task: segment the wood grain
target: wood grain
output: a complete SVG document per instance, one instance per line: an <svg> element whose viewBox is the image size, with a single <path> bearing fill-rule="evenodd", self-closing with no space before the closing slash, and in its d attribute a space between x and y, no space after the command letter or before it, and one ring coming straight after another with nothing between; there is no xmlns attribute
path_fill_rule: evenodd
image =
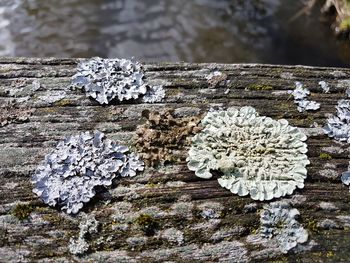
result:
<svg viewBox="0 0 350 263"><path fill-rule="evenodd" d="M210 64L158 63L145 65L146 78L153 83L163 85L166 91L165 101L158 104L143 104L139 101L103 106L85 96L82 92L69 89L70 81L79 60L73 59L0 58L0 262L218 262L348 262L350 258L350 199L349 188L341 183L340 176L349 166L349 146L335 142L322 133L322 128L328 115L336 112L335 107L339 99L346 98L345 91L350 85L350 69L248 64ZM100 223L99 232L89 237L90 251L81 258L69 254L68 247L70 238L78 235L80 216L72 217L42 203L32 192L30 177L36 167L64 136L86 131L101 130L108 137L133 147L137 136L135 130L147 121L141 114L146 110L151 112L173 110L178 121L191 116L203 116L211 107L248 106L254 106L260 114L276 118L285 118L293 125L303 128L308 135L309 158L308 177L304 188L287 197L301 213L300 221L310 234L308 243L297 248L286 255L267 247L247 242L247 237L259 229L259 211L265 202L255 202L248 197L239 197L220 187L215 178L208 180L199 179L188 169L184 161L178 161L157 167L147 167L145 172L131 179L119 179L113 187L99 193L83 210L86 214L93 214ZM321 109L313 112L300 113L287 91L293 89L295 81L301 81L311 92L310 99L321 103ZM222 82L215 86L209 84L205 77L214 69L226 73L228 82ZM152 234L147 233L138 219L141 215L149 215L154 221ZM18 219L19 203L31 207L26 218ZM175 242L164 233L174 228L182 241ZM331 86L330 93L325 94L317 83L322 80L326 81ZM217 212L211 219L202 215L206 207L214 207ZM177 154L184 159L188 148L185 144ZM333 220L334 225L327 229L325 219ZM40 88L36 89L32 81L40 81ZM321 158L323 153L329 154L330 158ZM124 215L123 208L128 207Z"/></svg>

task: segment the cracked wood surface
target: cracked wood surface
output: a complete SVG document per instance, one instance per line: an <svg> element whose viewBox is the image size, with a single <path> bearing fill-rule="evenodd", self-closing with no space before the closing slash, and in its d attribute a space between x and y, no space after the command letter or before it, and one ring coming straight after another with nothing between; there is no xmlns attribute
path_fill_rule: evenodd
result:
<svg viewBox="0 0 350 263"><path fill-rule="evenodd" d="M138 101L102 106L85 96L82 92L69 90L70 78L74 74L78 59L0 58L0 262L209 262L223 261L228 262L348 262L350 258L350 199L349 188L341 183L340 176L348 167L349 146L335 142L321 132L328 114L334 114L338 99L346 98L345 91L350 85L350 69L344 69L291 66L240 64L202 64L168 63L146 64L144 68L147 79L156 84L162 84L167 92L164 102L157 104L142 104ZM143 111L160 112L171 109L177 119L203 116L211 107L248 106L256 107L260 115L266 115L276 119L285 118L293 125L303 128L308 136L309 158L311 162L304 188L285 198L299 209L301 216L299 220L309 233L309 241L285 255L267 245L248 243L247 237L255 233L259 227L259 211L265 202L256 202L247 197L239 197L220 187L215 178L208 180L199 179L188 169L184 160L188 146L181 147L178 153L180 161L171 162L155 168L147 167L145 172L133 178L121 178L113 187L99 193L82 211L88 214L93 214L100 223L99 232L88 237L90 248L88 254L80 258L69 254L68 247L70 238L79 235L79 216L71 217L42 203L31 191L30 176L46 154L66 135L77 134L83 131L100 130L108 137L133 147L136 140L136 129L146 122ZM320 110L300 114L287 91L295 88L294 81L301 81L311 92L310 99L322 104ZM205 77L214 70L219 70L227 75L227 83L208 83ZM330 84L330 93L325 94L317 83L322 80ZM147 214L148 222L142 221ZM144 231L151 227L153 231Z"/></svg>

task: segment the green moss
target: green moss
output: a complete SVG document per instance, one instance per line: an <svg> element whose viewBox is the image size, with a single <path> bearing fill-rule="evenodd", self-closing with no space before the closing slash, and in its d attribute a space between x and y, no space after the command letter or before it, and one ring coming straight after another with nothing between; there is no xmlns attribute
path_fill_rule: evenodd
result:
<svg viewBox="0 0 350 263"><path fill-rule="evenodd" d="M253 90L272 90L273 88L273 87L268 85L262 84L250 84L248 87L248 89Z"/></svg>
<svg viewBox="0 0 350 263"><path fill-rule="evenodd" d="M12 210L12 215L19 219L20 220L24 220L28 218L31 213L34 209L32 206L33 205L25 204L17 204L13 211Z"/></svg>
<svg viewBox="0 0 350 263"><path fill-rule="evenodd" d="M152 188L159 187L159 184L153 183L151 182L147 184L147 187Z"/></svg>
<svg viewBox="0 0 350 263"><path fill-rule="evenodd" d="M72 103L72 101L68 99L62 99L54 103L55 106L64 106L71 105Z"/></svg>
<svg viewBox="0 0 350 263"><path fill-rule="evenodd" d="M295 118L291 120L290 119L290 123L295 126L308 127L314 123L314 119L311 115L305 116L305 114L301 114L301 115L292 116Z"/></svg>
<svg viewBox="0 0 350 263"><path fill-rule="evenodd" d="M350 17L346 18L340 23L339 27L340 31L346 31L350 30Z"/></svg>
<svg viewBox="0 0 350 263"><path fill-rule="evenodd" d="M137 223L140 227L141 229L146 235L151 236L155 234L155 231L158 227L158 223L155 218L150 215L146 214L142 214L137 218L135 219L135 223Z"/></svg>
<svg viewBox="0 0 350 263"><path fill-rule="evenodd" d="M319 158L322 159L328 160L332 159L332 156L330 154L326 153L320 153Z"/></svg>
<svg viewBox="0 0 350 263"><path fill-rule="evenodd" d="M334 257L334 255L335 255L333 251L328 251L326 254L326 256L327 258Z"/></svg>
<svg viewBox="0 0 350 263"><path fill-rule="evenodd" d="M42 218L46 221L50 222L50 223L59 225L65 223L63 216L62 218L59 214L51 213L50 214L46 214L42 215Z"/></svg>
<svg viewBox="0 0 350 263"><path fill-rule="evenodd" d="M181 88L178 88L174 89L170 89L166 90L166 95L169 96L174 96L178 95L182 93L182 89Z"/></svg>
<svg viewBox="0 0 350 263"><path fill-rule="evenodd" d="M277 259L274 259L269 262L273 263L286 263L290 262L287 256L281 256Z"/></svg>
<svg viewBox="0 0 350 263"><path fill-rule="evenodd" d="M318 233L319 231L318 227L317 226L317 222L314 220L311 220L307 221L307 229L314 233Z"/></svg>

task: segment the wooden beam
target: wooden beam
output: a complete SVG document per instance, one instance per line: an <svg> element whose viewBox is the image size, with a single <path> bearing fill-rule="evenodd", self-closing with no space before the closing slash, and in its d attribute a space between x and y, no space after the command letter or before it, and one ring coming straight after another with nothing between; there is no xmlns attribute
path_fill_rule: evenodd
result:
<svg viewBox="0 0 350 263"><path fill-rule="evenodd" d="M146 78L165 87L166 93L164 102L157 104L143 104L138 101L104 106L86 97L83 92L69 90L70 78L76 72L77 59L0 58L0 259L5 262L190 262L215 262L221 260L225 262L265 262L269 260L276 262L344 262L350 259L350 199L349 188L341 183L340 174L347 170L349 159L349 146L330 139L321 131L329 114L335 114L338 100L346 98L345 90L350 87L350 69L250 64L212 64L158 63L144 65ZM101 130L109 138L130 146L147 156L147 148L135 144L138 139L136 130L146 123L145 112L172 112L174 118L180 123L192 118L199 120L212 107L252 106L261 114L277 119L285 118L293 125L303 128L308 137L309 157L311 163L304 189L295 191L293 195L286 197L301 214L299 221L309 233L309 241L286 254L265 245L250 243L246 239L259 230L259 211L266 202L256 202L247 197L239 197L220 187L215 178L207 180L200 179L187 169L185 160L191 133L187 134L183 144L172 148L172 157L164 166L150 167L136 177L119 179L116 185L98 194L82 211L89 215L94 215L99 222L99 231L88 237L90 248L87 254L80 258L69 253L68 247L70 239L78 235L80 216L72 217L42 203L32 191L30 176L41 161L64 136L78 134L83 131ZM287 91L295 88L295 81L301 81L311 92L310 99L322 104L318 111L300 113ZM208 83L206 76L215 69L227 75L226 82ZM330 86L330 93L323 93L318 81L326 81ZM174 127L163 127L158 129L172 135ZM146 232L144 227L152 227L154 231ZM207 216L208 209L213 213Z"/></svg>

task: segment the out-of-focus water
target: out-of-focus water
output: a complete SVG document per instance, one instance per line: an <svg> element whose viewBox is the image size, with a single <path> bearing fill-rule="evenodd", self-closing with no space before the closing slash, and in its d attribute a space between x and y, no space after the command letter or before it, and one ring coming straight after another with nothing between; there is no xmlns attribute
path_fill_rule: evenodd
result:
<svg viewBox="0 0 350 263"><path fill-rule="evenodd" d="M236 63L243 62L293 64L332 66L350 66L350 43L336 40L328 25L319 21L319 8L316 7L310 16L302 16L292 22L288 21L302 8L302 0L58 0L0 0L0 56L22 56L89 57L95 56L110 57L132 57L144 61L171 61Z"/></svg>

